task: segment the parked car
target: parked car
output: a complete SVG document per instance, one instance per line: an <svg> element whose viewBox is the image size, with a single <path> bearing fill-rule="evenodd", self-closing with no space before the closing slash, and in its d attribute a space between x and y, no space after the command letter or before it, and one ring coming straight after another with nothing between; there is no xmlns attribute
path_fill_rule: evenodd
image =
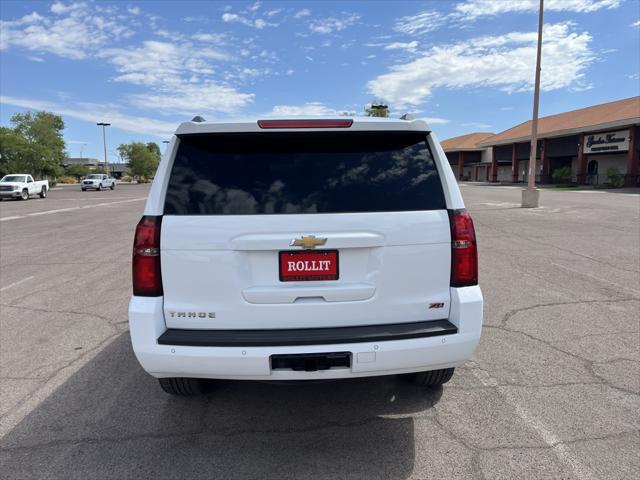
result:
<svg viewBox="0 0 640 480"><path fill-rule="evenodd" d="M332 379L400 374L419 385L434 386L448 382L457 367L470 358L480 339L484 302L478 282L477 246L473 225L444 152L424 121L381 119L268 120L249 123L206 123L197 118L180 125L160 164L135 235L133 253L133 294L129 307L129 324L134 353L142 366L169 394L188 395L201 392L207 379L273 380L282 381Z"/></svg>
<svg viewBox="0 0 640 480"><path fill-rule="evenodd" d="M42 198L46 198L49 188L49 184L48 180L35 181L31 175L27 174L10 174L0 178L0 200L10 198L14 198L22 200L28 200L33 195L38 195Z"/></svg>
<svg viewBox="0 0 640 480"><path fill-rule="evenodd" d="M82 191L86 191L88 189L94 189L100 191L106 188L114 189L116 185L116 181L112 178L105 174L91 174L86 177L81 183L81 187Z"/></svg>

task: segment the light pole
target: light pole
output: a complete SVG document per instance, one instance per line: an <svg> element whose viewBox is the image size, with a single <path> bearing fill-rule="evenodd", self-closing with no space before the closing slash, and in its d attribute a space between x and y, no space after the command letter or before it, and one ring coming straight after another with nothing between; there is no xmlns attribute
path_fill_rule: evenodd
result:
<svg viewBox="0 0 640 480"><path fill-rule="evenodd" d="M543 8L544 0L540 0L539 13L536 66L534 90L534 99L532 125L529 167L528 185L522 192L522 199L521 208L535 208L539 207L539 191L535 185L537 146L538 115L539 99L541 64L542 33L543 25Z"/></svg>
<svg viewBox="0 0 640 480"><path fill-rule="evenodd" d="M111 125L110 123L98 122L97 124L98 126L102 126L103 134L104 155L105 165L105 174L109 175L106 143L106 132L105 128Z"/></svg>

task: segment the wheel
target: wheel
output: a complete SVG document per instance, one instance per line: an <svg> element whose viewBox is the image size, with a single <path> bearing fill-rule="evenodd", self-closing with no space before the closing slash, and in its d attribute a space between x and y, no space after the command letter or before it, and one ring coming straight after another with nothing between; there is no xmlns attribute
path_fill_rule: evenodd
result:
<svg viewBox="0 0 640 480"><path fill-rule="evenodd" d="M110 190L114 190L115 186L115 183L112 183L110 187Z"/></svg>
<svg viewBox="0 0 640 480"><path fill-rule="evenodd" d="M43 199L47 197L47 191L46 187L43 186L39 195L41 199L42 198Z"/></svg>
<svg viewBox="0 0 640 480"><path fill-rule="evenodd" d="M175 377L173 378L162 378L158 379L161 387L165 392L173 395L184 396L191 396L203 393L204 389L204 382L202 379L181 377Z"/></svg>
<svg viewBox="0 0 640 480"><path fill-rule="evenodd" d="M23 189L20 196L21 200L25 200L25 201L29 199L29 194L27 189Z"/></svg>
<svg viewBox="0 0 640 480"><path fill-rule="evenodd" d="M455 368L449 368L447 369L437 370L415 373L406 375L406 377L412 384L423 386L438 386L447 383L453 376Z"/></svg>
<svg viewBox="0 0 640 480"><path fill-rule="evenodd" d="M102 184L98 184L100 185L98 186L97 191L101 191L103 189Z"/></svg>
<svg viewBox="0 0 640 480"><path fill-rule="evenodd" d="M81 189L83 192L87 190L86 188L81 188Z"/></svg>

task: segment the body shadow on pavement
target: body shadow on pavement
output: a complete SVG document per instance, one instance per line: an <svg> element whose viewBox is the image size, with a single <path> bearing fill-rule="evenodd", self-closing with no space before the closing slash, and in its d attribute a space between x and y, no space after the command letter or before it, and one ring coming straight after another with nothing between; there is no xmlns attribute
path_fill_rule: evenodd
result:
<svg viewBox="0 0 640 480"><path fill-rule="evenodd" d="M182 398L169 396L161 390L156 380L145 373L134 359L128 333L120 336L58 389L15 427L2 441L1 461L4 478L119 478L180 478L309 478L330 477L380 479L409 477L413 472L415 455L413 415L427 411L440 400L442 388L430 390L410 385L395 376L286 385L254 382L220 381L209 394L200 397Z"/></svg>

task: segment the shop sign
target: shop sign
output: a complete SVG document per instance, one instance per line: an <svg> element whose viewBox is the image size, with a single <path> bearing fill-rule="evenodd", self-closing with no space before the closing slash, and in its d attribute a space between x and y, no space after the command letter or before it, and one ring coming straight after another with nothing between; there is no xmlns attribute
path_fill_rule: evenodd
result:
<svg viewBox="0 0 640 480"><path fill-rule="evenodd" d="M599 133L585 135L584 145L583 150L585 154L591 153L629 151L629 130L621 130L619 131Z"/></svg>

